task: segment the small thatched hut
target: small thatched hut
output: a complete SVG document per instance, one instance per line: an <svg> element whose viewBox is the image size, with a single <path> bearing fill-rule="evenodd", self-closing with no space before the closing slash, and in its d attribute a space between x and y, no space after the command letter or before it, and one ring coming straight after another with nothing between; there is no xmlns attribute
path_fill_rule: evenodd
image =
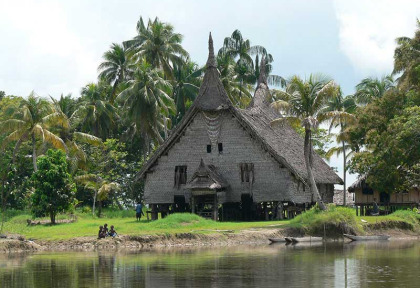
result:
<svg viewBox="0 0 420 288"><path fill-rule="evenodd" d="M369 211L372 210L372 206L374 202L378 205L383 207L386 213L392 212L402 207L407 207L411 208L416 207L420 207L420 191L419 187L413 187L406 191L396 191L390 194L385 192L376 191L369 186L367 182L367 175L363 175L347 189L350 193L354 193L355 203L357 210L357 214L359 214L359 207L360 209L360 215L369 215Z"/></svg>
<svg viewBox="0 0 420 288"><path fill-rule="evenodd" d="M209 54L206 71L197 98L180 123L140 171L138 176L145 180L144 201L151 205L154 219L159 211L165 213L169 211L189 211L215 219L225 220L281 218L286 215L293 216L296 212L311 206L314 202L308 184L303 151L303 140L288 124L273 127L269 124L279 116L269 107L270 95L264 69L262 69L253 100L247 109L238 109L233 106L219 78L213 47L213 42L210 34L209 43ZM339 176L314 152L313 163L314 176L324 202L333 202L334 184L343 182Z"/></svg>

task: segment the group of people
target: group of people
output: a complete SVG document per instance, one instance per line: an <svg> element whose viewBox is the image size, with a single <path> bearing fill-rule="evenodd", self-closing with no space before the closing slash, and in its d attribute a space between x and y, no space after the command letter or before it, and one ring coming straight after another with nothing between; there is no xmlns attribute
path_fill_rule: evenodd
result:
<svg viewBox="0 0 420 288"><path fill-rule="evenodd" d="M105 223L104 226L100 226L99 229L98 235L98 239L109 237L115 237L117 236L117 232L115 230L113 225L112 224L109 230L108 228L108 224ZM136 217L137 221L140 221L142 214L144 217L144 214L142 210L143 208L141 202L138 202L136 206Z"/></svg>
<svg viewBox="0 0 420 288"><path fill-rule="evenodd" d="M108 228L108 224L105 223L104 226L101 226L99 227L98 238L99 239L107 237L113 237L113 238L117 236L117 232L115 230L113 225L112 224L109 230Z"/></svg>

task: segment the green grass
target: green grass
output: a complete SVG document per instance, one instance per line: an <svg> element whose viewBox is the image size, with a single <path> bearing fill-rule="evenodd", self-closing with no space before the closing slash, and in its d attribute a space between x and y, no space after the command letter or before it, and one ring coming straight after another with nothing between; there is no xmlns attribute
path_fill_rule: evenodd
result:
<svg viewBox="0 0 420 288"><path fill-rule="evenodd" d="M322 236L325 234L331 237L340 236L344 233L361 233L363 230L361 223L357 218L355 214L355 210L347 207L338 207L330 204L327 211L322 211L315 207L294 218L291 222L291 226L303 229L308 234Z"/></svg>
<svg viewBox="0 0 420 288"><path fill-rule="evenodd" d="M280 221L254 222L218 222L204 219L196 215L188 213L180 213L170 215L164 219L149 222L143 218L140 222L136 222L134 211L131 217L114 217L117 215L105 212L104 216L111 216L111 218L94 218L91 214L77 213L77 221L73 223L65 223L53 225L47 224L43 225L27 226L26 220L32 217L29 215L21 215L14 217L5 223L4 232L20 234L26 237L41 240L63 240L77 237L96 236L100 225L106 223L109 225L114 225L117 232L121 235L165 235L179 233L214 233L214 230L232 230L236 232L240 230L251 228L270 228L284 226L290 222L286 220Z"/></svg>
<svg viewBox="0 0 420 288"><path fill-rule="evenodd" d="M202 234L217 233L217 230L231 230L235 232L246 229L255 228L293 228L302 229L306 234L323 236L325 226L325 233L331 237L341 236L342 233L351 233L364 234L367 224L371 228L376 226L382 229L403 227L403 229L409 229L420 232L420 215L412 211L400 210L386 216L376 216L356 217L354 209L335 206L331 205L327 211L321 211L315 207L291 220L252 222L218 222L204 219L194 214L186 213L171 214L167 218L148 222L144 216L140 222L135 221L135 212L127 210L123 211L110 210L104 209L102 218L94 217L89 213L76 212L77 221L73 223L65 223L54 225L47 224L43 225L27 226L27 219L31 219L31 215L26 213L13 211L10 216L16 215L8 220L4 226L3 232L7 233L20 234L26 237L41 240L63 240L78 237L96 237L99 226L104 224L113 225L120 235L169 235L179 233L198 233ZM65 219L68 215L59 215L56 219ZM364 225L362 219L368 222ZM46 218L35 220L42 220Z"/></svg>
<svg viewBox="0 0 420 288"><path fill-rule="evenodd" d="M325 232L327 236L333 237L340 236L344 233L348 233L365 234L365 228L373 228L377 227L382 229L395 228L409 229L415 231L420 231L420 215L414 211L408 210L399 210L389 215L383 216L356 216L354 209L345 207L337 207L333 205L329 205L327 211L322 211L315 207L311 209L291 220L290 225L292 227L303 229L307 234L323 236ZM366 221L368 223L364 223L362 220Z"/></svg>

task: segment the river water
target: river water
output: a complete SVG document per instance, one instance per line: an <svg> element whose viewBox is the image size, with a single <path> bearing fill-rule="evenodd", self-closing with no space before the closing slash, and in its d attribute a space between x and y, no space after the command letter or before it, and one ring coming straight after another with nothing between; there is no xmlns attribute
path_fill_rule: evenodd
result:
<svg viewBox="0 0 420 288"><path fill-rule="evenodd" d="M0 287L160 287L280 287L420 287L420 241L387 241L385 242L339 244L303 245L288 246L281 244L270 245L193 249L172 249L131 253L125 252L108 253L98 252L80 252L21 254L0 255Z"/></svg>

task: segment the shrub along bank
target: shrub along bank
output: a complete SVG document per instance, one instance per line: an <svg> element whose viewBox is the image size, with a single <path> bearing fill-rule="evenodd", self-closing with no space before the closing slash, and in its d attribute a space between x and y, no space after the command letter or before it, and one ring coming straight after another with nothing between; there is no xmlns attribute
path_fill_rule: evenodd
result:
<svg viewBox="0 0 420 288"><path fill-rule="evenodd" d="M342 236L342 234L373 234L379 230L396 229L409 230L413 232L420 232L420 215L414 210L399 210L389 215L383 216L375 216L359 217L355 215L355 210L351 208L329 205L327 211L321 211L318 207L314 207L291 220L290 226L300 229L306 234L316 236L325 236L333 238L337 238Z"/></svg>

